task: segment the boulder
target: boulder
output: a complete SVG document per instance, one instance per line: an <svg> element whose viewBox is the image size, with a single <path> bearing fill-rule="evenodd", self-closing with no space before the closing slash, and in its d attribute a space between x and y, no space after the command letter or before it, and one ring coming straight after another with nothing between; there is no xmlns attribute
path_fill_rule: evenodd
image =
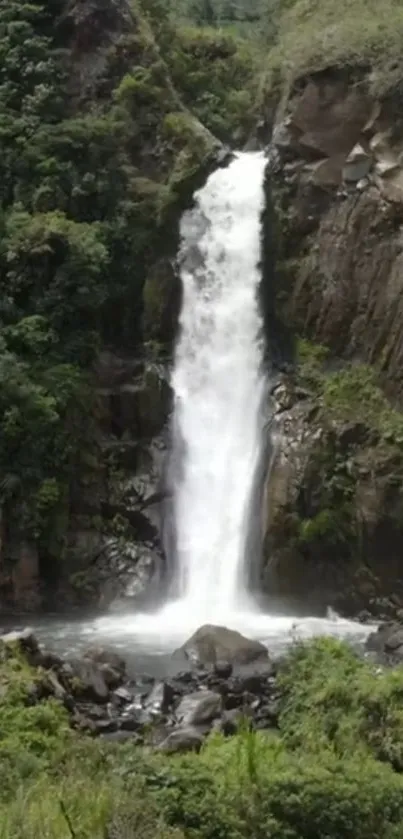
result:
<svg viewBox="0 0 403 839"><path fill-rule="evenodd" d="M118 652L112 649L100 646L90 646L83 652L83 657L101 665L107 665L115 671L119 673L123 676L126 671L126 662Z"/></svg>
<svg viewBox="0 0 403 839"><path fill-rule="evenodd" d="M7 645L17 645L24 653L34 654L39 652L39 644L31 628L27 627L22 630L12 631L0 636L0 643Z"/></svg>
<svg viewBox="0 0 403 839"><path fill-rule="evenodd" d="M352 183L357 183L368 175L371 169L372 161L370 157L358 143L348 156L343 169L343 180Z"/></svg>
<svg viewBox="0 0 403 839"><path fill-rule="evenodd" d="M113 698L117 704L124 704L132 702L133 697L132 693L125 687L118 687L113 693Z"/></svg>
<svg viewBox="0 0 403 839"><path fill-rule="evenodd" d="M214 672L216 676L220 679L227 679L231 677L233 671L233 667L231 663L227 661L216 661L214 667Z"/></svg>
<svg viewBox="0 0 403 839"><path fill-rule="evenodd" d="M220 694L211 691L201 690L190 694L184 697L177 708L175 714L176 718L181 725L187 726L195 726L204 725L219 717L222 709L222 700Z"/></svg>
<svg viewBox="0 0 403 839"><path fill-rule="evenodd" d="M87 659L78 659L69 662L69 666L68 672L72 674L68 679L70 689L73 694L79 698L87 698L96 702L107 702L109 695L109 690L103 673L101 667L94 662ZM66 674L66 667L63 672Z"/></svg>
<svg viewBox="0 0 403 839"><path fill-rule="evenodd" d="M392 622L379 627L377 631L370 634L367 640L366 645L367 650L376 653L382 657L388 658L394 661L403 661L403 628L399 623Z"/></svg>
<svg viewBox="0 0 403 839"><path fill-rule="evenodd" d="M222 626L204 625L198 629L190 639L181 647L179 652L183 653L185 657L193 661L197 666L213 665L218 661L224 660L233 664L244 665L260 660L268 660L268 649L258 641L246 638L240 633Z"/></svg>
<svg viewBox="0 0 403 839"><path fill-rule="evenodd" d="M169 754L190 751L200 751L203 743L203 735L193 727L185 727L176 729L170 733L166 739L160 744L159 748L160 750Z"/></svg>

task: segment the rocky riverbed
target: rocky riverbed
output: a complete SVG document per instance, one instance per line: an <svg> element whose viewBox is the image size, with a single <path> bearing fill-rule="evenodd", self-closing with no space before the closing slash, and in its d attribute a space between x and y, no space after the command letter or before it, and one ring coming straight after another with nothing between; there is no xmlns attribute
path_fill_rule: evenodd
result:
<svg viewBox="0 0 403 839"><path fill-rule="evenodd" d="M214 729L228 735L235 733L243 719L256 729L276 729L282 702L278 678L282 663L282 657L272 658L265 645L224 627L206 625L195 632L193 636L171 656L176 675L168 679L160 679L141 671L129 676L125 659L116 649L95 645L90 646L78 657L64 658L40 645L32 629L10 632L0 637L0 661L19 653L36 670L28 698L30 705L52 696L62 702L69 713L71 726L89 735L115 741L130 741L171 752L199 750L206 736ZM403 660L403 625L394 623L382 627L370 635L362 653L384 664L394 664Z"/></svg>

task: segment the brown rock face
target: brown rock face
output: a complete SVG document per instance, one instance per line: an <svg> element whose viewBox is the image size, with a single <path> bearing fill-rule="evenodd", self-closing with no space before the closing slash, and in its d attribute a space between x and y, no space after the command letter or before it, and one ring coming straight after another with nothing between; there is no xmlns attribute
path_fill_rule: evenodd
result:
<svg viewBox="0 0 403 839"><path fill-rule="evenodd" d="M0 611L7 611L11 608L18 611L33 612L41 606L42 599L41 594L38 552L36 546L24 539L20 539L12 546L8 546L8 558L2 556L0 546Z"/></svg>
<svg viewBox="0 0 403 839"><path fill-rule="evenodd" d="M326 344L338 357L358 359L381 366L394 397L402 394L403 327L402 278L403 171L402 167L403 129L399 115L399 97L386 103L372 101L366 92L366 76L354 77L340 71L325 71L299 83L298 88L290 97L286 117L279 122L273 132L274 158L272 177L272 191L277 210L281 212L283 240L282 253L288 280L282 303L288 324L298 333L316 342Z"/></svg>
<svg viewBox="0 0 403 839"><path fill-rule="evenodd" d="M297 600L306 606L324 609L329 606L352 616L365 609L374 615L388 617L395 614L403 604L403 454L399 448L382 440L368 424L336 419L324 410L317 395L312 394L309 398L297 399L284 410L280 407L274 418L275 438L275 453L267 473L262 512L264 554L263 587L274 597Z"/></svg>
<svg viewBox="0 0 403 839"><path fill-rule="evenodd" d="M292 114L292 125L297 136L298 148L317 157L332 157L333 155L348 154L359 138L363 127L371 114L371 102L364 90L350 84L348 77L341 74L328 71L309 81L296 101Z"/></svg>
<svg viewBox="0 0 403 839"><path fill-rule="evenodd" d="M403 212L384 200L375 186L369 186L364 192L355 194L342 200L335 200L321 219L308 253L301 261L289 302L289 312L299 331L303 330L315 341L329 345L336 353L346 357L358 356L369 364L379 362L400 390L403 353L403 304L402 300L403 282L403 259L401 251L402 239L399 217Z"/></svg>

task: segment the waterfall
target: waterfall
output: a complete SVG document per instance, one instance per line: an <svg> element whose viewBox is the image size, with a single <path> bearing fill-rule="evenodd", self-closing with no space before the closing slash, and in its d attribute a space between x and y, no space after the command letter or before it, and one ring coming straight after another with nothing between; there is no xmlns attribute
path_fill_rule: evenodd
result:
<svg viewBox="0 0 403 839"><path fill-rule="evenodd" d="M169 554L176 554L174 589L159 611L100 618L84 627L81 632L96 632L98 638L112 639L115 644L164 655L182 644L203 622L219 623L265 641L270 650L283 651L292 640L327 634L364 639L370 629L336 617L297 619L290 615L263 613L247 595L247 572L257 547L253 532L258 516L256 501L259 468L270 460L264 449L264 404L267 387L263 362L263 323L259 305L261 216L263 211L265 158L261 153L237 154L230 166L214 171L203 188L196 193L194 207L182 217L179 259L183 289L182 308L172 378L175 399L170 473L171 519Z"/></svg>
<svg viewBox="0 0 403 839"><path fill-rule="evenodd" d="M246 604L246 551L249 531L250 505L263 437L262 405L266 384L263 370L262 321L259 306L261 215L263 209L265 158L261 153L237 154L228 167L216 170L195 196L194 207L183 215L179 257L183 294L179 336L175 355L172 383L175 397L173 447L173 457L178 466L173 509L176 543L176 571L175 588L179 607L196 621L221 620Z"/></svg>

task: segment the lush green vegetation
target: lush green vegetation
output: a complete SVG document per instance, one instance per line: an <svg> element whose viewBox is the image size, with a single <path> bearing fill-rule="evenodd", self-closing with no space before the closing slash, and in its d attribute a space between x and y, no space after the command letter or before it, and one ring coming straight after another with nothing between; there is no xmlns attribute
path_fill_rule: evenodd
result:
<svg viewBox="0 0 403 839"><path fill-rule="evenodd" d="M401 84L402 68L400 47L403 31L403 11L400 0L389 0L381 6L374 0L344 0L336 6L331 0L242 0L171 0L174 13L193 19L200 25L218 28L226 27L235 28L270 48L270 53L266 54L267 90L279 84L288 85L302 74L320 70L330 66L350 67L370 71L370 84L374 93L383 95Z"/></svg>
<svg viewBox="0 0 403 839"><path fill-rule="evenodd" d="M11 538L37 540L41 557L52 560L63 555L72 492L102 461L96 442L99 411L94 394L92 368L100 349L109 346L124 352L139 350L144 340L159 332L143 322L143 287L157 256L175 250L175 222L211 149L214 136L227 143L242 145L253 129L272 81L286 80L304 70L322 66L323 61L373 63L373 85L385 64L384 82L390 85L400 68L398 51L402 24L400 3L389 0L382 27L378 21L379 7L370 0L357 0L342 12L332 4L293 0L174 0L169 4L156 0L132 0L133 25L100 50L106 59L101 74L77 94L80 57L73 49L72 24L66 22L63 3L15 0L0 8L0 138L2 147L0 201L0 273L3 293L0 305L0 497ZM400 416L391 413L372 380L372 372L359 369L323 380L322 399L331 410L350 413L365 402L385 435L402 439Z"/></svg>
<svg viewBox="0 0 403 839"><path fill-rule="evenodd" d="M0 839L63 839L72 836L84 839L242 839L399 839L403 829L403 717L401 709L403 669L384 672L358 658L345 644L322 638L305 646L296 646L283 664L280 679L283 711L278 732L255 734L243 723L238 735L226 740L214 734L200 754L169 757L130 745L105 744L69 732L64 711L56 702L45 700L36 705L28 705L34 681L45 677L32 673L19 657L1 663L0 736L1 774L0 797Z"/></svg>
<svg viewBox="0 0 403 839"><path fill-rule="evenodd" d="M355 0L351 3L346 0L336 5L329 0L293 0L282 4L282 12L277 30L276 44L269 58L269 72L275 77L278 73L285 82L289 83L302 74L320 70L328 66L353 67L355 72L360 69L371 71L370 83L375 94L384 94L401 83L402 71L400 46L403 30L403 11L400 0L389 0L381 6L373 0Z"/></svg>
<svg viewBox="0 0 403 839"><path fill-rule="evenodd" d="M403 447L403 414L393 407L384 394L380 386L378 374L375 368L360 363L345 365L338 370L330 369L326 363L329 357L329 352L326 347L313 344L302 338L297 347L299 371L302 381L308 384L318 398L318 402L323 416L327 420L361 423L386 442Z"/></svg>
<svg viewBox="0 0 403 839"><path fill-rule="evenodd" d="M143 338L143 285L155 257L175 249L174 226L183 202L192 193L191 180L211 152L213 138L197 119L225 141L244 136L250 128L256 84L255 52L229 35L179 28L170 21L167 5L154 0L133 3L133 27L109 44L101 76L76 96L80 56L73 52L72 23L66 22L63 2L13 0L0 8L0 136L2 150L0 200L0 274L3 292L0 304L0 502L5 510L10 537L36 539L41 555L50 559L62 556L72 492L100 464L96 430L98 412L92 381L92 366L100 349L108 345L124 352L140 349Z"/></svg>

